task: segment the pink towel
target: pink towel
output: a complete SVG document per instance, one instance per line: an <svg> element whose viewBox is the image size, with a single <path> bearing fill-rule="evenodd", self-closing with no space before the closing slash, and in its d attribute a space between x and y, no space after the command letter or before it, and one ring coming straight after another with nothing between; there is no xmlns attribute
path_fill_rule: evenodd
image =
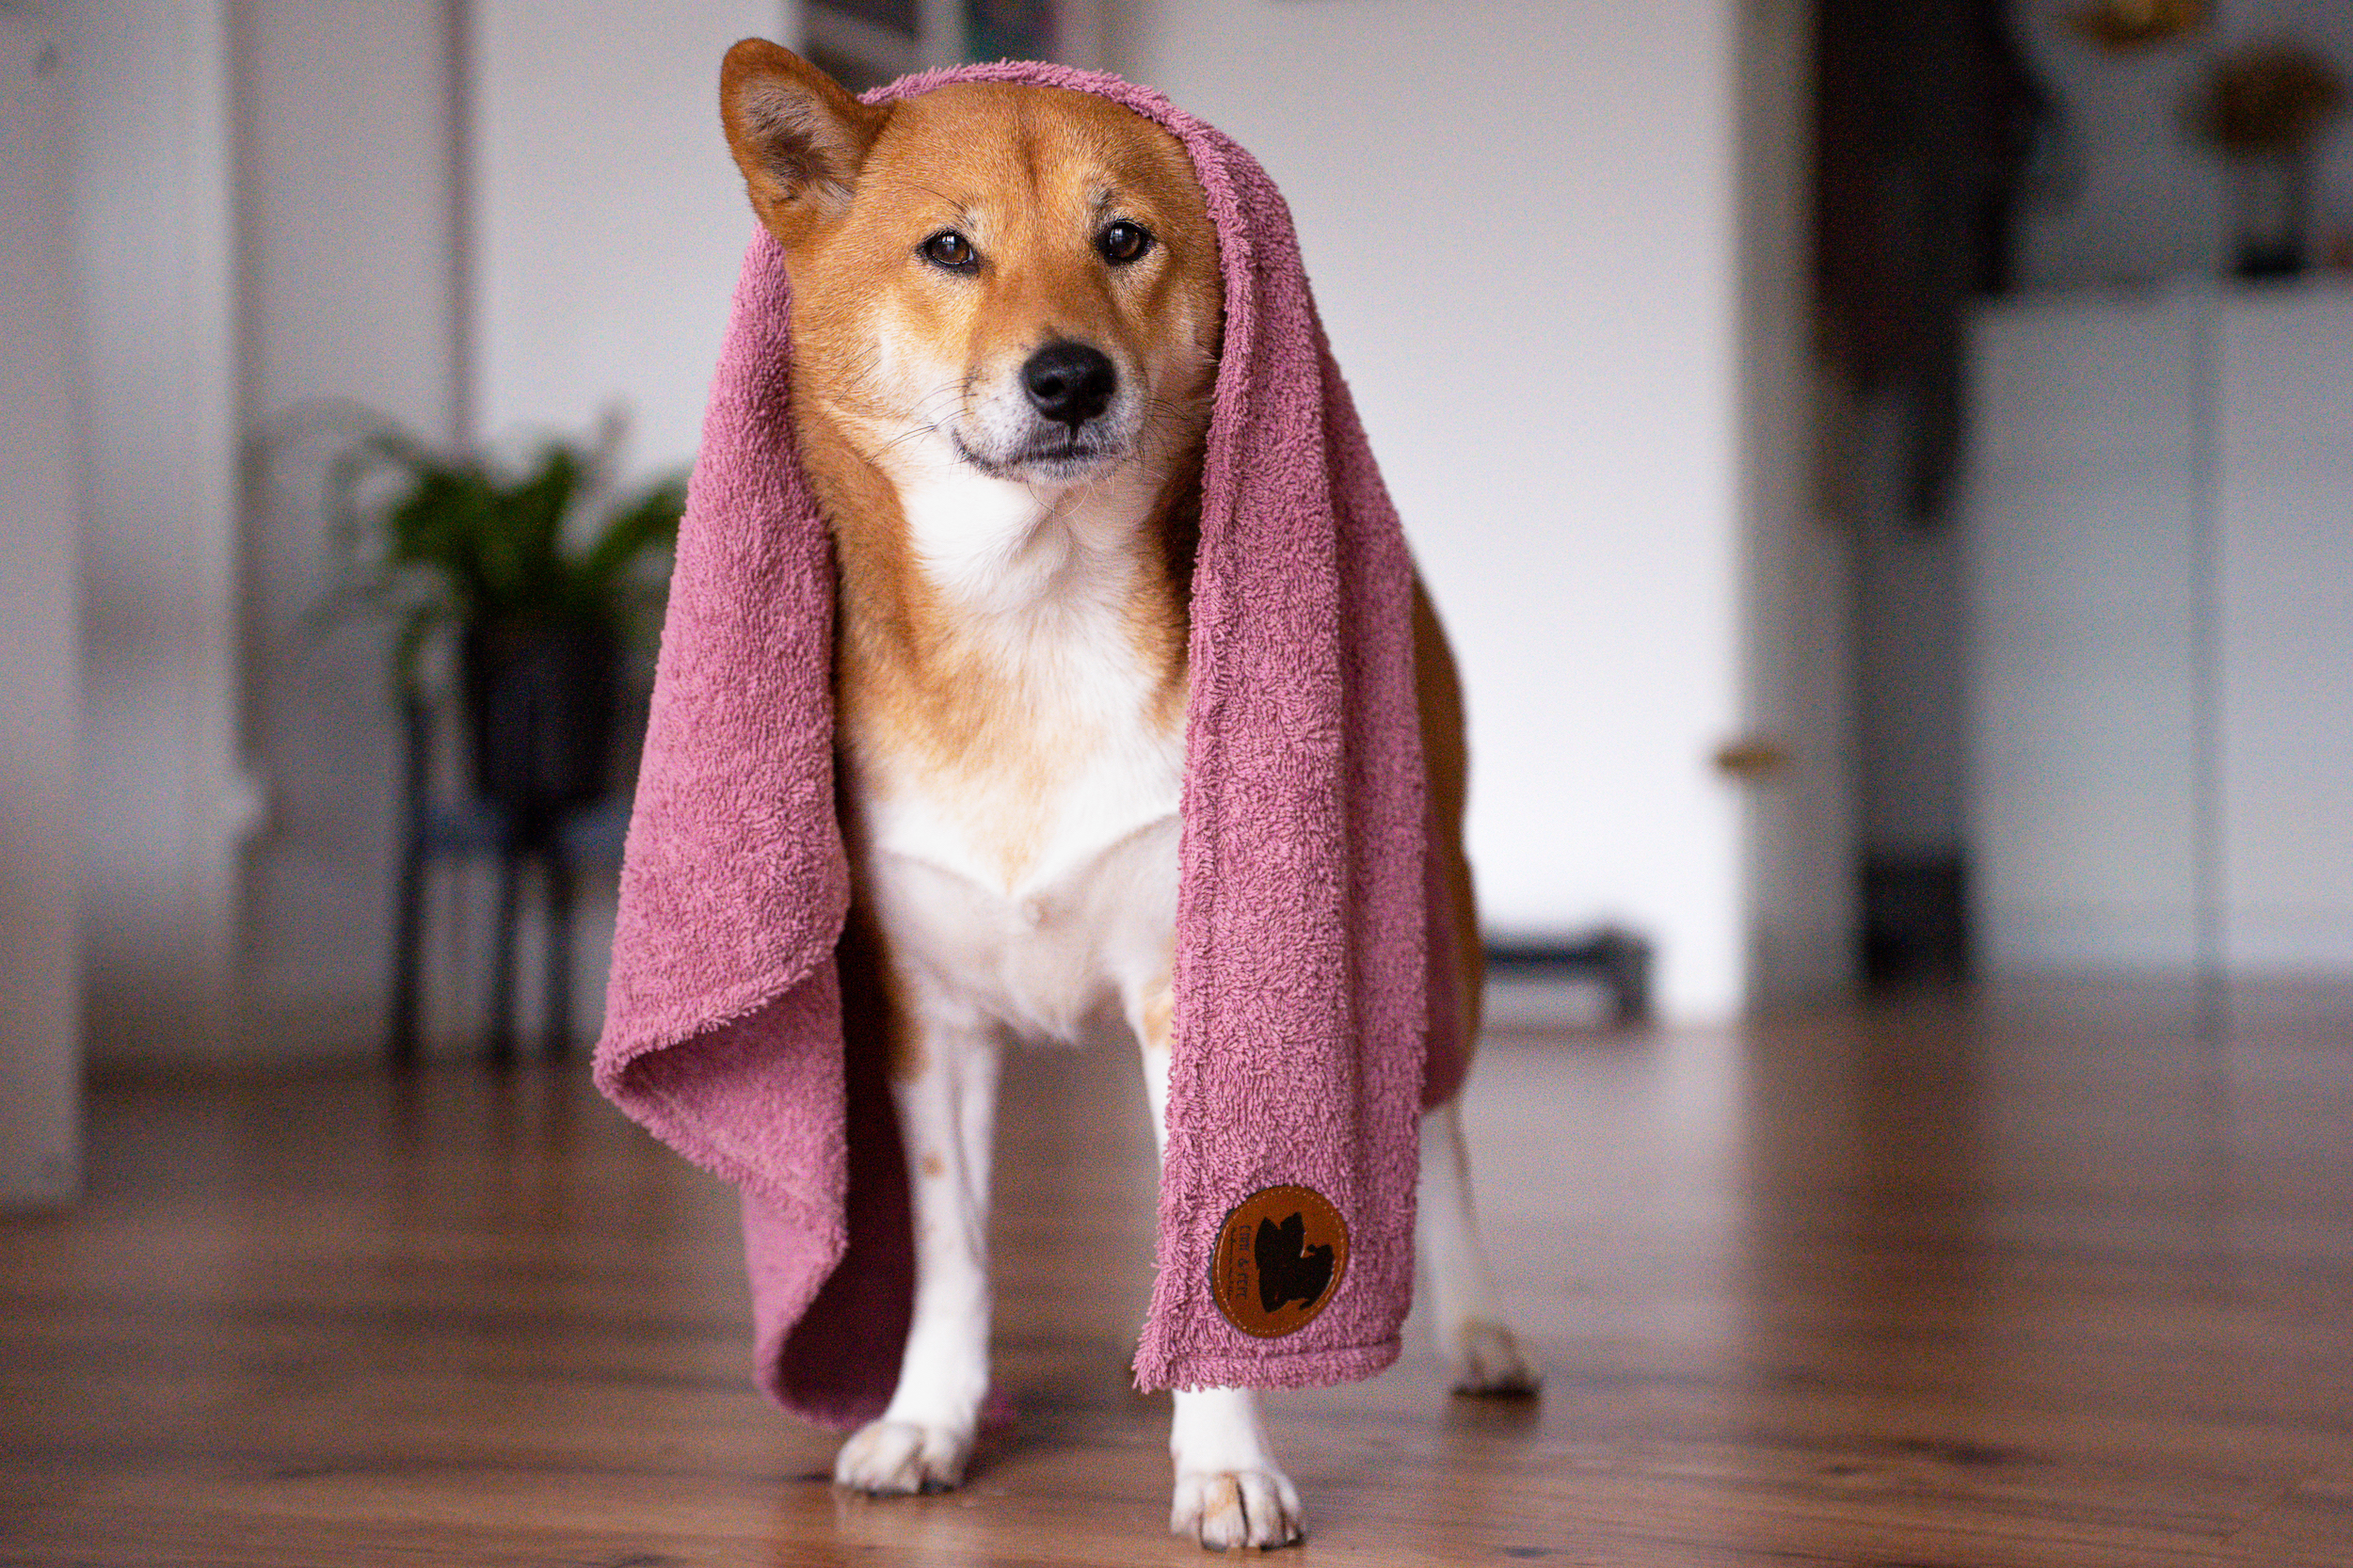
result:
<svg viewBox="0 0 2353 1568"><path fill-rule="evenodd" d="M1453 1093L1465 1058L1454 1021L1444 879L1425 869L1425 792L1414 689L1407 549L1314 309L1287 207L1259 165L1231 141L1153 93L1109 76L1036 64L993 64L914 76L868 96L878 103L955 81L1011 82L1096 92L1168 128L1191 152L1220 239L1226 304L1193 585L1168 1146L1159 1208L1158 1278L1134 1368L1140 1386L1302 1386L1368 1377L1393 1361L1410 1295L1418 1110ZM851 891L836 809L830 671L834 584L827 535L801 471L787 416L789 292L780 248L762 231L749 247L717 371L678 554L625 869L599 1083L632 1118L742 1190L760 1384L790 1410L842 1426L878 1414L896 1380L913 1286L906 1178L872 1019L872 998L842 994L834 957ZM1275 1338L1244 1332L1221 1309L1211 1272L1227 1217L1256 1192L1310 1188L1345 1227L1336 1277L1312 1320ZM1257 1228L1259 1268L1306 1257L1309 1287L1322 1279L1297 1226Z"/></svg>

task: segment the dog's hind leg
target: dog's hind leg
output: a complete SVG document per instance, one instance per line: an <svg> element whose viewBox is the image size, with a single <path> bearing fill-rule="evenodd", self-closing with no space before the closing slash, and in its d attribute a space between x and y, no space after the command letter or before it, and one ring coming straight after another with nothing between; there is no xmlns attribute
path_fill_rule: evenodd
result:
<svg viewBox="0 0 2353 1568"><path fill-rule="evenodd" d="M1477 1229L1458 1101L1450 1100L1423 1113L1420 1136L1420 1172L1416 1229L1427 1283L1437 1349L1451 1369L1455 1393L1477 1396L1520 1396L1534 1393L1539 1384L1512 1330L1502 1320L1493 1277Z"/></svg>
<svg viewBox="0 0 2353 1568"><path fill-rule="evenodd" d="M1305 1537L1305 1515L1296 1488L1273 1456L1255 1390L1235 1388L1175 1389L1170 1446L1175 1473L1171 1532L1213 1549L1280 1547ZM1159 1150L1165 1157L1171 1012L1165 985L1144 1000L1133 1020L1142 1050L1145 1082Z"/></svg>
<svg viewBox="0 0 2353 1568"><path fill-rule="evenodd" d="M1420 1165L1416 1230L1438 1350L1452 1370L1455 1392L1468 1395L1523 1395L1534 1392L1538 1382L1499 1311L1493 1277L1478 1235L1458 1100L1451 1099L1424 1112L1420 1129ZM1454 964L1455 1035L1466 1053L1479 1037L1483 1013L1484 968L1475 888L1462 836L1467 799L1468 761L1463 696L1456 664L1433 606L1417 574L1414 582L1413 618L1417 694L1433 830L1428 848L1443 875L1449 923L1432 930L1431 940L1450 942Z"/></svg>
<svg viewBox="0 0 2353 1568"><path fill-rule="evenodd" d="M995 1033L983 1025L928 1021L910 1028L911 1046L894 1064L892 1086L907 1162L913 1211L916 1283L912 1320L894 1394L883 1416L854 1433L836 1457L835 1480L845 1487L874 1494L905 1494L951 1489L962 1481L989 1381L988 1356L991 1319L987 1238L994 1118L1002 1051Z"/></svg>

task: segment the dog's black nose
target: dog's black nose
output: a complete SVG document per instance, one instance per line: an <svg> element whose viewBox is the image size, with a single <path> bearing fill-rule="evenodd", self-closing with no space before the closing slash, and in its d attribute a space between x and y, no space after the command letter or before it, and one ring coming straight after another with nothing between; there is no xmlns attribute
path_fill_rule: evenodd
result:
<svg viewBox="0 0 2353 1568"><path fill-rule="evenodd" d="M1058 341L1037 350L1022 367L1022 384L1032 406L1046 418L1068 424L1074 430L1107 408L1117 386L1117 373L1111 360L1098 349L1076 342Z"/></svg>

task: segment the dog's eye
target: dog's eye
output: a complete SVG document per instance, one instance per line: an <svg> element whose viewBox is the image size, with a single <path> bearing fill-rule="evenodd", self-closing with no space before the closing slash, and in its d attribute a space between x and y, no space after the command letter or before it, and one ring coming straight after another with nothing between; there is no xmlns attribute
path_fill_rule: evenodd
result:
<svg viewBox="0 0 2353 1568"><path fill-rule="evenodd" d="M1153 235L1140 225L1121 219L1105 227L1096 238L1097 248L1107 261L1117 264L1133 262L1144 254L1153 244Z"/></svg>
<svg viewBox="0 0 2353 1568"><path fill-rule="evenodd" d="M946 231L930 237L920 246L920 252L927 261L945 269L959 272L970 272L977 266L977 252L967 237L953 231Z"/></svg>

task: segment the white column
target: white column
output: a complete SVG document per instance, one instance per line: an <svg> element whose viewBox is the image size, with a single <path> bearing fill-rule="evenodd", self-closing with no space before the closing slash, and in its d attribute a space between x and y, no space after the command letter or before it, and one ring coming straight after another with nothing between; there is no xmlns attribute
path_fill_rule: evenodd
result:
<svg viewBox="0 0 2353 1568"><path fill-rule="evenodd" d="M67 108L57 81L59 54L42 28L22 15L0 11L0 207L12 220L0 225L0 407L11 410L0 429L0 623L8 629L0 645L0 1030L8 1068L0 1074L0 1206L64 1200L78 1187L81 1018L77 897L81 819L77 773L80 650L74 534L78 501L72 422L69 200L66 174Z"/></svg>
<svg viewBox="0 0 2353 1568"><path fill-rule="evenodd" d="M239 408L230 39L226 0L85 0L60 9L64 66L75 114L73 181L85 397L86 504L80 536L87 651L84 690L88 873L85 915L95 1050L111 1055L183 1054L218 1048L234 1034L240 901L239 847L255 815L255 792L240 758Z"/></svg>

